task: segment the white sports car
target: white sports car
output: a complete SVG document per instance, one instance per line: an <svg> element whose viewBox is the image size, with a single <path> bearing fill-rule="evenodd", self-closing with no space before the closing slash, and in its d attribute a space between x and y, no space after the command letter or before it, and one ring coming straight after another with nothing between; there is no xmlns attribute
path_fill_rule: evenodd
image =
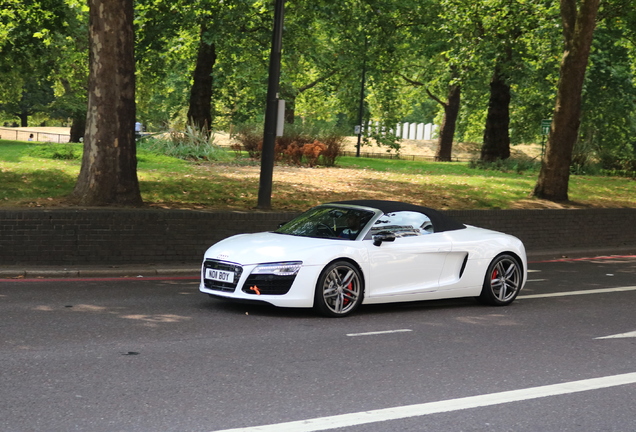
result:
<svg viewBox="0 0 636 432"><path fill-rule="evenodd" d="M320 205L309 210L271 232L235 235L217 243L206 251L202 267L200 291L215 297L244 301L261 301L280 307L313 308L326 316L341 317L351 314L360 304L370 304L464 297L475 297L490 305L509 305L516 297L526 282L527 262L525 248L520 240L510 235L462 224L433 209L394 201L359 200L337 202Z"/></svg>

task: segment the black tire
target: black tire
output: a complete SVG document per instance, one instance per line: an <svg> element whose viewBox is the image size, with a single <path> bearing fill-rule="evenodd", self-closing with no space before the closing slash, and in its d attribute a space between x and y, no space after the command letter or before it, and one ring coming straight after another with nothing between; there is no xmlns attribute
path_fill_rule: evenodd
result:
<svg viewBox="0 0 636 432"><path fill-rule="evenodd" d="M314 307L316 311L323 315L330 317L345 317L355 311L362 302L364 289L362 279L358 268L353 264L347 261L337 261L330 264L323 269L316 286L314 300Z"/></svg>
<svg viewBox="0 0 636 432"><path fill-rule="evenodd" d="M523 279L522 269L517 258L507 254L503 254L496 257L489 266L485 276L482 291L478 299L483 303L491 305L500 306L510 305L518 295Z"/></svg>

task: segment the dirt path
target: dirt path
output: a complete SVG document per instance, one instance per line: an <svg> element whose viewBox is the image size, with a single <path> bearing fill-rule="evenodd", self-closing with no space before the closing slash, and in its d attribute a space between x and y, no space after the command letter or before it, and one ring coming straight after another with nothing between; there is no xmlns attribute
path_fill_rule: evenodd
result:
<svg viewBox="0 0 636 432"><path fill-rule="evenodd" d="M437 148L437 140L400 140L401 149L400 154L406 158L410 155L434 158ZM462 160L470 160L479 157L480 151L480 144L476 143L454 143L453 148L452 157ZM511 147L512 157L525 158L533 159L539 156L541 152L541 146L538 144L525 144ZM20 127L16 128L5 128L9 131L20 131L21 135L26 132L60 134L68 135L71 129L67 127L31 127L23 128ZM215 132L215 142L220 145L225 146L229 146L234 142L226 132ZM347 137L344 146L343 150L349 152L356 152L357 137ZM386 149L373 145L363 146L361 150L364 153L370 153L387 154ZM393 151L388 154L396 154Z"/></svg>

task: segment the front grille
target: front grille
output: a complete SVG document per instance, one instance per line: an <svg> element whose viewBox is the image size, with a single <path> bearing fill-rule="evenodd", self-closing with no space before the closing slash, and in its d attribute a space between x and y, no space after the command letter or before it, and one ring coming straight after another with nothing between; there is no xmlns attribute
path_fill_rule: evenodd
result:
<svg viewBox="0 0 636 432"><path fill-rule="evenodd" d="M234 292L243 270L239 264L229 262L214 260L206 260L203 266L204 286L209 289L225 292ZM205 278L208 268L218 270L232 272L234 273L234 279L232 283L213 280Z"/></svg>
<svg viewBox="0 0 636 432"><path fill-rule="evenodd" d="M251 274L247 279L242 289L243 292L251 294L276 295L284 295L289 291L297 275L285 276L277 276L270 274L259 274L255 275Z"/></svg>

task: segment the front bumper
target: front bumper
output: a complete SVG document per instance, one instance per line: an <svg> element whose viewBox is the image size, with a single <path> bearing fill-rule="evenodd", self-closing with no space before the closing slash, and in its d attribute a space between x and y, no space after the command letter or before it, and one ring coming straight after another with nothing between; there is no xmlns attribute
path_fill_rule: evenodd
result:
<svg viewBox="0 0 636 432"><path fill-rule="evenodd" d="M295 276L276 276L268 274L251 274L258 265L248 265L244 266L237 263L206 259L202 266L201 274L200 291L215 297L251 302L255 301L268 303L280 307L313 308L315 287L320 271L320 266L302 266ZM216 268L233 272L237 275L235 283L217 282L206 278L206 272L207 268Z"/></svg>

